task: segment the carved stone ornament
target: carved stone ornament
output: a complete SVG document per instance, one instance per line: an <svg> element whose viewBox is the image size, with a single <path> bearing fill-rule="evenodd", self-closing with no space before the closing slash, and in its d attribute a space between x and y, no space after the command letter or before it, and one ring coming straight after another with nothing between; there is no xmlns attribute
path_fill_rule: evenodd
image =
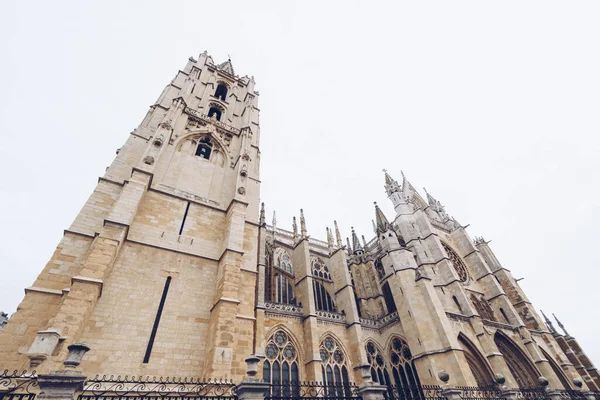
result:
<svg viewBox="0 0 600 400"><path fill-rule="evenodd" d="M248 153L247 152L242 155L242 159L245 161L251 161L251 159Z"/></svg>
<svg viewBox="0 0 600 400"><path fill-rule="evenodd" d="M169 130L172 129L171 122L172 121L168 120L163 122L162 121L159 125L159 128L165 129Z"/></svg>
<svg viewBox="0 0 600 400"><path fill-rule="evenodd" d="M161 147L163 143L163 140L162 135L161 137L157 137L154 141L154 143L153 141L154 146L159 147Z"/></svg>
<svg viewBox="0 0 600 400"><path fill-rule="evenodd" d="M153 165L155 160L153 156L146 156L143 161L144 161L145 164L149 165Z"/></svg>
<svg viewBox="0 0 600 400"><path fill-rule="evenodd" d="M246 191L244 187L240 187L239 189L238 187L238 193L241 195L245 195Z"/></svg>

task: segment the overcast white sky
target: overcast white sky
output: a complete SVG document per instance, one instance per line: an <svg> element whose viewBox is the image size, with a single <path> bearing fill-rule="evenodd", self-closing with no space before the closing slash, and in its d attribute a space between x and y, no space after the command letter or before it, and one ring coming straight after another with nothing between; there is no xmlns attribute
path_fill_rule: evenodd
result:
<svg viewBox="0 0 600 400"><path fill-rule="evenodd" d="M269 214L276 208L279 226L290 229L292 216L303 207L310 235L324 240L326 227L336 218L347 236L352 225L370 239L374 200L378 202L391 219L393 210L384 193L382 169L386 167L397 180L402 169L416 188L426 187L475 236L485 236L503 265L513 272L538 310L557 313L594 362L600 365L600 310L598 299L600 271L599 131L600 83L600 4L596 1L458 1L380 2L368 1L234 2L121 2L1 1L0 46L0 223L0 309L12 313L47 260L119 148L187 58L207 49L217 63L231 55L237 74L255 76L261 95L262 198Z"/></svg>

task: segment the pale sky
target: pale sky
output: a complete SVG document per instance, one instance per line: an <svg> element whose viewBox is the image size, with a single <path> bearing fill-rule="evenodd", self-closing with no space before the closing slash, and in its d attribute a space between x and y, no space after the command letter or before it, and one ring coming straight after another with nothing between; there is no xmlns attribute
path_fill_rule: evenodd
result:
<svg viewBox="0 0 600 400"><path fill-rule="evenodd" d="M598 367L600 362L600 309L598 299L600 272L600 190L597 177L600 172L600 51L600 4L596 1L429 1L407 2L348 1L198 2L156 1L40 2L0 1L0 133L3 141L0 147L0 310L12 313L52 254L61 237L128 136L179 69L205 49L220 63L230 54L237 74L254 75L260 92L262 171L262 196L269 217L276 208L279 227L290 229L292 216L304 208L310 235L325 240L325 228L337 218L345 236L353 225L359 234L372 238L373 201L377 201L391 220L394 211L383 190L383 167L399 181L402 169L416 188L426 187L472 235L486 238L502 264L513 272L537 309L556 313Z"/></svg>

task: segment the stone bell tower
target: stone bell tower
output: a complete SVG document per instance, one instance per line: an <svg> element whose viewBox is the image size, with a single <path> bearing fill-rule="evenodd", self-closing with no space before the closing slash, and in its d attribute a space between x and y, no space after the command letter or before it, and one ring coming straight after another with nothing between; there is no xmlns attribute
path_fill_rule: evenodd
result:
<svg viewBox="0 0 600 400"><path fill-rule="evenodd" d="M191 58L164 89L139 126L131 133L71 226L67 230L51 258L31 287L25 288L25 297L0 336L0 359L4 368L35 369L42 373L57 368L66 356L68 346L75 342L85 342L92 348L81 366L88 373L113 373L139 375L192 376L234 378L244 375L244 357L252 353L257 255L260 150L259 145L258 95L253 77L236 75L230 59L218 65L205 51L197 60Z"/></svg>

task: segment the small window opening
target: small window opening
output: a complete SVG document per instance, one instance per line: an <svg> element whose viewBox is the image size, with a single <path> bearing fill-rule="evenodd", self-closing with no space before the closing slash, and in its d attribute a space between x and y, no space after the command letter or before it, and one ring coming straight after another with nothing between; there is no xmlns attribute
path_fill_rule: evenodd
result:
<svg viewBox="0 0 600 400"><path fill-rule="evenodd" d="M459 302L458 301L456 296L452 296L452 298L456 305L460 313L463 314L462 307L461 307Z"/></svg>
<svg viewBox="0 0 600 400"><path fill-rule="evenodd" d="M210 159L210 157L212 150L213 146L209 138L204 138L202 139L201 139L196 150L196 151L195 155L206 159Z"/></svg>
<svg viewBox="0 0 600 400"><path fill-rule="evenodd" d="M221 114L222 114L220 109L216 107L211 107L209 110L208 117L211 118L214 114L216 118L216 119L220 121L221 119Z"/></svg>
<svg viewBox="0 0 600 400"><path fill-rule="evenodd" d="M506 323L510 325L510 322L504 310L502 309L504 308L501 308L499 309Z"/></svg>
<svg viewBox="0 0 600 400"><path fill-rule="evenodd" d="M216 90L214 96L215 97L223 101L226 101L227 91L227 87L225 84L219 83Z"/></svg>

